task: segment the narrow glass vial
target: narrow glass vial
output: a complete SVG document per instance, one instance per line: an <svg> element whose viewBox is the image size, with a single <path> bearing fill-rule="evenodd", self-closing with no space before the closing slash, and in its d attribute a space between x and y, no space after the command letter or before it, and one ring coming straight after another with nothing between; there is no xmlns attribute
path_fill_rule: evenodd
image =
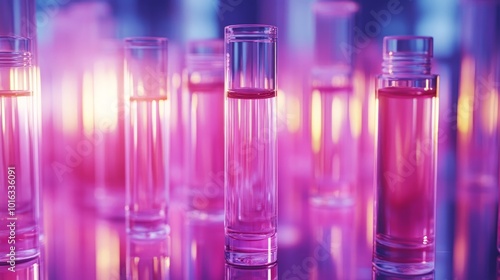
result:
<svg viewBox="0 0 500 280"><path fill-rule="evenodd" d="M225 118L225 255L227 262L238 265L249 266L266 265L277 261L277 238L276 234L277 214L277 170L276 103L276 48L277 28L269 25L234 25L225 27L225 87L226 93Z"/></svg>
<svg viewBox="0 0 500 280"><path fill-rule="evenodd" d="M126 206L126 214L127 230L130 235L139 238L152 238L165 236L168 232L168 225L167 221L169 200L168 183L168 123L167 84L167 38L130 38L125 40L125 78L125 95L129 102L128 118L126 118L126 162L128 173L127 179Z"/></svg>
<svg viewBox="0 0 500 280"><path fill-rule="evenodd" d="M95 187L95 199L97 211L104 217L117 218L124 218L126 174L125 169L125 116L125 109L123 97L123 63L122 42L110 41L103 41L103 45L100 50L100 54L94 63L93 77L94 81L94 88L93 108L94 120L93 127L94 137L98 143L94 149ZM110 158L110 154L115 155Z"/></svg>
<svg viewBox="0 0 500 280"><path fill-rule="evenodd" d="M0 264L7 265L15 270L16 264L39 256L39 234L41 229L40 218L40 195L38 154L37 103L34 96L32 57L30 39L19 37L0 37L0 131L0 182Z"/></svg>
<svg viewBox="0 0 500 280"><path fill-rule="evenodd" d="M203 219L223 220L224 206L224 66L224 40L204 40L191 42L188 47L186 75L185 79L187 83L189 111L188 118L186 161L188 188L188 208L191 216Z"/></svg>
<svg viewBox="0 0 500 280"><path fill-rule="evenodd" d="M311 119L310 130L313 171L310 193L311 204L318 206L340 207L353 205L354 201L357 173L358 129L356 125L356 100L353 89L352 80L352 60L351 53L346 51L346 47L351 45L352 38L350 31L354 23L354 16L358 9L356 2L347 1L339 2L318 2L313 6L315 21L315 60L311 75L311 91L310 100Z"/></svg>
<svg viewBox="0 0 500 280"><path fill-rule="evenodd" d="M433 41L432 37L395 36L384 38L384 51L383 74L379 76L377 84L377 171L373 263L378 269L395 273L414 274L423 274L434 270L435 249L436 174L438 103L437 86L438 76L430 73L433 50Z"/></svg>

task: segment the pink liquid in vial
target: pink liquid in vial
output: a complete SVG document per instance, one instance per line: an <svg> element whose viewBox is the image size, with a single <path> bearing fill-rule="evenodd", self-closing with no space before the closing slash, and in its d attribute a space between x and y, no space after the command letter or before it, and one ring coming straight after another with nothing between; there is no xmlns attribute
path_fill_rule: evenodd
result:
<svg viewBox="0 0 500 280"><path fill-rule="evenodd" d="M168 120L166 104L167 100L166 96L153 97L130 97L130 120L129 139L130 143L129 174L130 199L127 210L130 234L138 238L146 238L158 236L163 236L169 232L167 223L168 213Z"/></svg>
<svg viewBox="0 0 500 280"><path fill-rule="evenodd" d="M242 265L263 265L275 262L277 257L277 239L276 235L277 213L277 157L276 134L276 90L248 89L228 90L227 97L226 134L226 163L225 210L226 260L231 263Z"/></svg>
<svg viewBox="0 0 500 280"><path fill-rule="evenodd" d="M348 87L323 87L313 89L313 100L318 93L319 103L313 101L311 129L313 154L313 180L311 190L311 201L314 205L321 206L351 206L354 202L354 192L357 163L357 143L350 117L350 102L353 97L352 88Z"/></svg>
<svg viewBox="0 0 500 280"><path fill-rule="evenodd" d="M435 148L436 136L436 116L437 112L436 91L413 88L405 88L391 87L378 90L379 113L378 126L378 135L377 200L376 227L374 253L374 263L378 266L400 273L419 274L429 272L434 268L435 228L435 176L436 152Z"/></svg>
<svg viewBox="0 0 500 280"><path fill-rule="evenodd" d="M37 139L35 139L32 100L32 93L28 91L0 91L0 128L2 132L0 136L0 256L0 264L4 264L10 260L9 254L14 253L16 263L35 258L39 253L39 215L38 204L39 198L38 187L38 166L35 148ZM12 245L15 250L10 250Z"/></svg>
<svg viewBox="0 0 500 280"><path fill-rule="evenodd" d="M222 221L224 208L224 83L216 83L199 85L189 84L190 100L190 128L188 132L190 136L187 142L188 147L187 151L189 173L188 174L189 189L188 200L188 206L194 216L201 218L211 218Z"/></svg>

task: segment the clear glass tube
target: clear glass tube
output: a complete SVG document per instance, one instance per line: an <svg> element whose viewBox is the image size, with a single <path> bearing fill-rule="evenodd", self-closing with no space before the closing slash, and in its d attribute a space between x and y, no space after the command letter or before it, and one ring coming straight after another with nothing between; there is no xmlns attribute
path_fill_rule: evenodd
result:
<svg viewBox="0 0 500 280"><path fill-rule="evenodd" d="M16 263L35 258L39 255L39 235L41 230L40 211L40 188L39 181L37 112L36 102L34 98L33 69L31 62L31 40L19 37L2 37L0 39L0 128L2 132L0 136L0 191L0 263L14 267Z"/></svg>
<svg viewBox="0 0 500 280"><path fill-rule="evenodd" d="M0 2L0 36L10 36L27 38L33 41L36 37L37 28L35 16L35 0L4 0ZM32 54L35 47L33 43L30 47L30 51Z"/></svg>
<svg viewBox="0 0 500 280"><path fill-rule="evenodd" d="M277 216L277 182L276 81L276 48L277 28L269 25L235 25L225 27L225 88L226 92L225 109L225 246L225 256L228 263L247 266L264 265L277 262L277 238L276 234Z"/></svg>
<svg viewBox="0 0 500 280"><path fill-rule="evenodd" d="M169 192L168 186L169 170L168 166L169 116L167 100L167 38L130 38L125 40L125 50L124 78L126 99L129 103L129 116L126 120L126 167L128 171L126 201L126 217L128 233L138 238L151 238L163 236L169 232L168 223Z"/></svg>
<svg viewBox="0 0 500 280"><path fill-rule="evenodd" d="M103 216L124 218L126 174L125 163L125 106L123 96L123 49L121 41L109 40L103 40L99 53L94 62L93 78L94 82L93 89L93 111L94 117L93 130L95 142L94 155L95 183L95 198L98 212ZM116 155L111 158L109 154Z"/></svg>
<svg viewBox="0 0 500 280"><path fill-rule="evenodd" d="M224 206L224 72L224 40L203 40L191 42L188 47L186 76L188 101L189 106L187 136L186 160L188 187L188 209L191 215L204 219L223 220Z"/></svg>
<svg viewBox="0 0 500 280"><path fill-rule="evenodd" d="M378 269L396 273L413 274L423 274L434 270L435 256L436 173L438 104L437 83L439 77L430 73L433 50L433 39L429 37L405 36L384 37L384 51L383 74L379 76L377 84L377 133L376 144L377 150L376 187L373 262Z"/></svg>
<svg viewBox="0 0 500 280"><path fill-rule="evenodd" d="M359 103L354 95L352 80L352 55L345 50L352 43L350 32L354 23L354 16L358 9L358 4L348 1L339 2L317 2L313 7L315 19L315 63L312 69L311 78L310 112L311 116L310 132L311 142L311 151L313 167L312 183L310 191L310 197L312 204L320 206L348 206L354 204L357 173L359 125L355 121L360 118L356 110Z"/></svg>
<svg viewBox="0 0 500 280"><path fill-rule="evenodd" d="M464 31L462 44L462 55L459 90L459 95L457 109L457 126L458 130L457 145L457 188L485 191L496 191L498 184L499 149L498 140L498 93L494 83L495 61L494 57L500 46L498 35L499 5L498 1L464 1L463 6Z"/></svg>

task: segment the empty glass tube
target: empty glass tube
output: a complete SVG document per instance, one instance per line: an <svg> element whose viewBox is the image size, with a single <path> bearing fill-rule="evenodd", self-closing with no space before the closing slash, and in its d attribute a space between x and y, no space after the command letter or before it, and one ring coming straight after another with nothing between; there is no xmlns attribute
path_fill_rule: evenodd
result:
<svg viewBox="0 0 500 280"><path fill-rule="evenodd" d="M276 234L277 214L277 145L276 128L276 48L277 28L269 25L234 25L225 27L225 87L226 93L225 140L225 257L229 263L247 266L266 265L277 261L277 238Z"/></svg>
<svg viewBox="0 0 500 280"><path fill-rule="evenodd" d="M126 109L124 105L123 94L123 63L122 44L115 41L103 41L104 45L101 50L102 53L95 62L93 77L94 81L94 100L93 105L94 121L93 125L94 139L97 139L94 151L95 185L95 197L97 209L99 213L107 217L124 217L126 180L125 161L125 146L124 117ZM110 154L115 155L110 158Z"/></svg>
<svg viewBox="0 0 500 280"><path fill-rule="evenodd" d="M383 74L379 76L377 86L377 161L376 198L375 207L373 263L378 269L396 273L413 274L423 274L434 270L435 256L436 173L438 104L437 85L438 76L431 74L431 59L433 55L433 39L429 37L405 36L384 37L383 64Z"/></svg>
<svg viewBox="0 0 500 280"><path fill-rule="evenodd" d="M189 111L188 117L186 161L188 188L188 208L191 215L203 219L223 220L224 206L224 66L224 45L223 40L203 40L190 42L188 49L185 79L187 83Z"/></svg>
<svg viewBox="0 0 500 280"><path fill-rule="evenodd" d="M318 2L313 6L315 21L315 42L314 51L315 59L311 75L311 93L310 97L311 111L310 135L313 170L310 200L316 206L349 206L353 204L356 187L358 139L360 132L360 120L358 108L359 103L354 95L352 80L352 41L351 30L354 23L354 16L358 9L358 5L350 1L343 1L339 2Z"/></svg>
<svg viewBox="0 0 500 280"><path fill-rule="evenodd" d="M165 236L168 232L168 209L169 203L168 178L168 126L167 81L167 38L160 38L148 37L144 38L130 38L125 40L125 61L124 68L125 98L129 103L128 118L126 118L126 163L128 172L126 200L126 211L127 231L133 236L140 238L151 238Z"/></svg>
<svg viewBox="0 0 500 280"><path fill-rule="evenodd" d="M39 234L41 229L40 214L40 197L39 172L37 103L34 94L31 40L26 38L18 37L2 37L0 39L0 128L2 132L0 136L0 205L0 264L7 265L15 269L16 262L26 261L39 255Z"/></svg>

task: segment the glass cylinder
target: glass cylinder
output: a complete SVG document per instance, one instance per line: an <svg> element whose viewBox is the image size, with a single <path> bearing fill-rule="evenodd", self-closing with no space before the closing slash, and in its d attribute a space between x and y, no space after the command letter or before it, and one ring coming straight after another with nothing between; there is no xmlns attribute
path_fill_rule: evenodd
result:
<svg viewBox="0 0 500 280"><path fill-rule="evenodd" d="M26 38L0 36L0 129L2 133L0 137L0 187L0 263L6 265L15 270L16 263L35 258L39 255L39 235L41 230L40 211L40 200L38 139L38 114L37 103L34 96L33 69L32 65L31 40Z"/></svg>
<svg viewBox="0 0 500 280"><path fill-rule="evenodd" d="M4 0L0 2L0 36L6 36L23 37L34 41L36 37L37 28L35 14L35 0ZM33 43L30 47L30 52L34 52L35 46Z"/></svg>
<svg viewBox="0 0 500 280"><path fill-rule="evenodd" d="M319 206L349 206L354 204L357 173L358 149L358 143L361 119L359 109L360 103L354 94L352 82L352 49L351 29L354 23L354 16L358 9L358 4L348 1L339 2L318 2L313 6L315 21L315 61L311 73L310 112L311 116L310 131L312 163L313 169L310 197L312 204Z"/></svg>
<svg viewBox="0 0 500 280"><path fill-rule="evenodd" d="M437 75L431 74L431 59L433 55L433 39L429 37L407 36L392 36L384 38L383 63L383 74L379 76L377 84L377 142L376 194L375 209L373 263L378 269L396 273L413 274L423 274L434 270L435 262L435 232L436 186L437 134L438 108Z"/></svg>
<svg viewBox="0 0 500 280"><path fill-rule="evenodd" d="M464 30L461 43L462 51L458 102L456 112L458 133L457 142L457 188L478 191L496 191L498 182L499 141L498 128L498 92L495 87L495 54L500 47L498 36L498 24L500 17L500 4L496 1L463 1L463 11Z"/></svg>
<svg viewBox="0 0 500 280"><path fill-rule="evenodd" d="M126 168L128 172L126 198L126 220L128 233L138 238L151 238L165 236L168 232L168 210L169 202L168 179L169 174L168 161L169 129L167 95L167 38L146 37L144 38L130 38L125 40L124 80L125 86L125 99L129 107L125 128L126 140Z"/></svg>
<svg viewBox="0 0 500 280"><path fill-rule="evenodd" d="M277 239L276 235L277 215L277 164L276 69L276 50L277 28L269 25L234 25L225 27L225 89L226 93L225 106L225 191L225 256L227 261L232 264L248 266L264 265L277 262Z"/></svg>
<svg viewBox="0 0 500 280"><path fill-rule="evenodd" d="M112 40L104 41L94 62L93 73L93 131L96 142L94 149L95 187L95 200L97 211L105 217L124 218L126 174L125 163L125 106L123 96L123 54L122 42ZM110 154L115 155L110 158Z"/></svg>
<svg viewBox="0 0 500 280"><path fill-rule="evenodd" d="M190 42L187 55L185 77L187 84L188 106L189 110L188 117L186 160L188 188L188 209L191 215L203 219L223 220L224 206L224 72L224 40L203 40Z"/></svg>

